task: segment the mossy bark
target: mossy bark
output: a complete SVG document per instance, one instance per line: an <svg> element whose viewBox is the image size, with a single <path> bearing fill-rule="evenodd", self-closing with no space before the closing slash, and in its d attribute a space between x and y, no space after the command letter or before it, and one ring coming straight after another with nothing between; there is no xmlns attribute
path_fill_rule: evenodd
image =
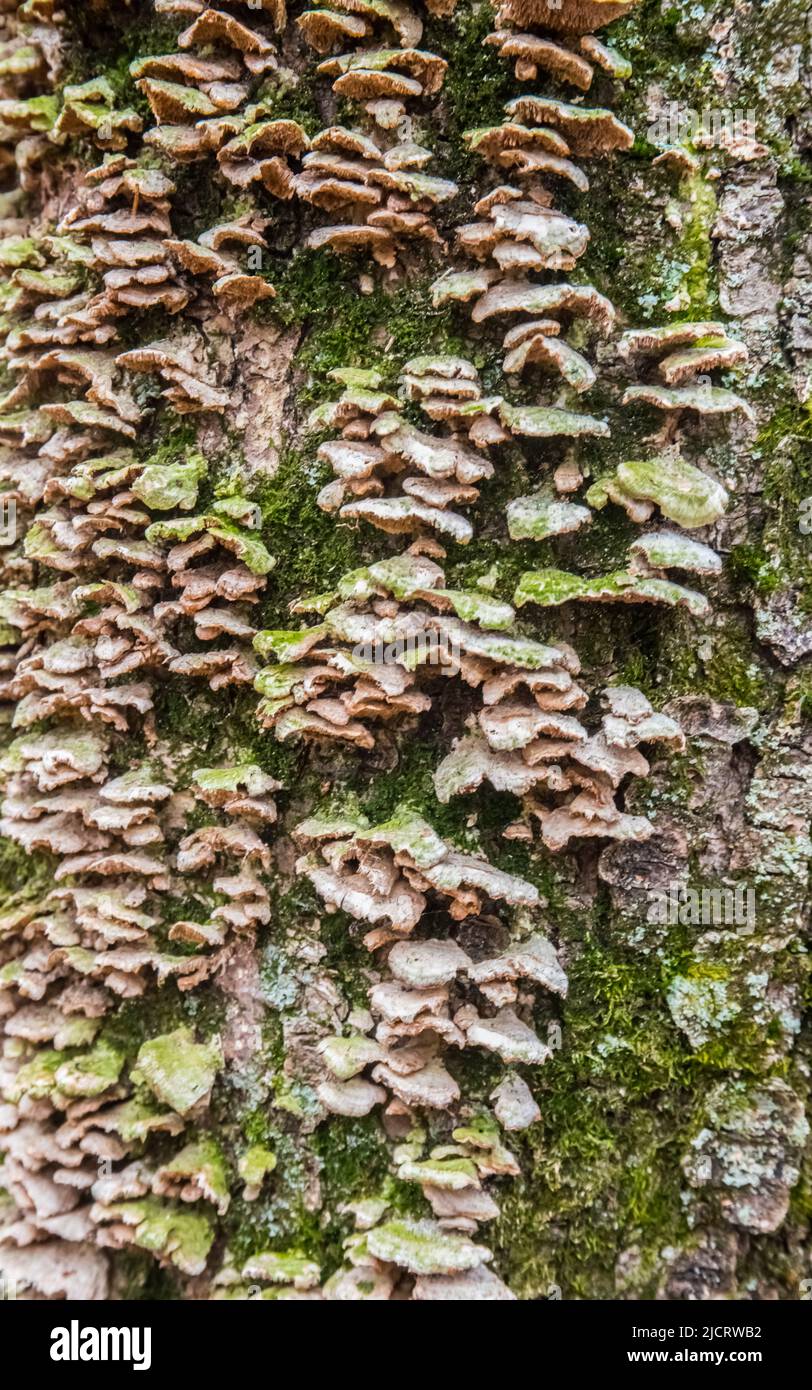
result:
<svg viewBox="0 0 812 1390"><path fill-rule="evenodd" d="M310 1084L313 1045L341 1010L367 1003L366 955L344 914L326 914L309 885L294 875L289 829L334 793L353 794L370 819L410 806L450 840L535 883L547 899L544 919L571 977L567 1001L537 1007L537 1032L561 1040L546 1066L528 1069L542 1120L512 1140L523 1175L500 1184L501 1215L488 1232L497 1270L520 1299L678 1297L798 1298L811 1271L812 1169L792 1172L791 1097L807 1098L811 1037L804 1015L812 786L812 536L802 533L799 508L812 490L809 404L812 274L809 216L809 61L803 4L693 4L646 0L609 34L633 65L633 77L597 93L639 135L631 152L592 163L589 194L565 200L592 232L578 275L610 298L627 326L721 315L749 345L751 362L737 387L756 409L757 427L701 422L688 436L685 454L727 485L730 512L707 534L726 560L705 620L672 609L586 606L521 613L526 635L569 639L582 657L587 689L628 681L681 719L689 740L685 755L659 759L626 806L656 821L649 845L553 853L501 834L518 811L514 798L487 790L440 807L431 777L468 713L463 694L448 694L415 728L383 734L371 753L314 754L259 730L251 687L213 693L200 681L172 677L156 682L155 724L177 776L227 760L256 763L280 781L281 824L271 840L271 920L214 981L183 994L171 984L117 1007L108 1034L133 1061L145 1039L185 1026L224 1037L227 1062L215 1085L209 1119L234 1173L247 1144L272 1149L277 1164L249 1203L235 1177L208 1273L190 1282L141 1253L116 1256L116 1291L139 1297L207 1296L218 1250L244 1259L261 1249L298 1250L330 1274L352 1224L342 1207L385 1190L395 1210L421 1214L419 1189L392 1180L388 1147L377 1118L322 1120ZM388 552L386 537L336 524L314 501L325 474L303 425L308 409L328 395L333 367L377 367L391 380L415 352L463 352L491 390L502 384L497 341L473 330L461 309L430 307L437 260L416 258L407 278L358 287L366 263L300 249L300 212L256 195L262 214L272 216L262 268L277 296L243 322L232 344L232 387L244 400L237 423L196 426L156 404L137 447L163 462L203 448L213 497L239 486L262 508L262 540L278 561L268 580L257 627L287 627L293 599L329 590L344 572ZM589 576L621 568L638 529L611 505L576 537L506 543L505 504L538 485L540 460L514 449L481 494L471 546L448 548L447 584L468 588L483 578L507 602L522 571L554 566ZM424 44L450 62L446 86L422 117L441 175L457 179L461 193L439 216L444 237L469 216L484 170L462 143L463 130L497 120L515 88L508 65L482 43L494 19L488 4L461 0L454 17L430 21ZM111 6L101 32L83 6L68 1L68 82L106 74L124 104L144 105L127 72L133 57L174 49L176 27L143 4ZM695 110L755 111L757 151L698 149L698 172L680 175L651 163L657 149L646 133L670 102ZM755 891L753 933L648 921L649 890L677 881L710 888L738 882ZM586 408L609 419L612 435L579 451L592 481L645 450L653 413L618 408L624 375L609 351ZM766 1086L785 1082L771 1125L773 1178L788 1194L787 1214L736 1207L736 1146L747 1145ZM334 100L288 27L281 50L291 73L275 90L274 113L299 119L311 133L334 118ZM195 166L176 168L175 235L191 237L251 203ZM0 872L7 895L47 887L54 864L4 841ZM501 1072L485 1055L448 1061L468 1100L485 1102ZM193 883L168 901L164 925L201 914ZM728 1147L697 1174L691 1164L709 1131ZM121 769L143 748L135 730L116 745ZM719 1111L736 1099L745 1117L727 1130ZM141 343L161 336L161 321L133 330Z"/></svg>

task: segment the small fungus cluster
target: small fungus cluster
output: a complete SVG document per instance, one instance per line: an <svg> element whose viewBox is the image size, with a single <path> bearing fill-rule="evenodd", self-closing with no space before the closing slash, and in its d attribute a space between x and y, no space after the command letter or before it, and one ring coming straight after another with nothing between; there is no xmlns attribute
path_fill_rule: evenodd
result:
<svg viewBox="0 0 812 1390"><path fill-rule="evenodd" d="M434 155L414 138L412 108L439 94L448 65L443 58L419 47L424 27L421 9L405 0L331 0L329 7L305 10L295 22L308 45L323 57L315 73L330 80L334 96L360 105L363 115L361 127L329 126L315 135L294 186L299 197L329 214L331 222L312 231L306 243L313 248L328 247L339 253L363 249L380 265L391 269L410 243L441 244L433 217L434 208L456 197L456 184L424 171ZM427 0L425 8L431 15L450 15L456 0Z"/></svg>

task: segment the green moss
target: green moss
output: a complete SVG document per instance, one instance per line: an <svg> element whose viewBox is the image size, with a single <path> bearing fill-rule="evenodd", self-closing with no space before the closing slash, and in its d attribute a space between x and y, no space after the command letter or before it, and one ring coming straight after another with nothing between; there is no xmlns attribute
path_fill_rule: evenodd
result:
<svg viewBox="0 0 812 1390"><path fill-rule="evenodd" d="M151 122L151 115L148 104L135 85L129 71L131 62L138 57L175 52L177 47L178 26L176 21L150 12L123 12L117 15L115 26L115 43L111 45L111 29L97 8L86 0L65 0L61 7L66 12L64 65L61 77L64 85L78 84L100 76L107 79L115 92L118 105L132 106Z"/></svg>
<svg viewBox="0 0 812 1390"><path fill-rule="evenodd" d="M422 45L445 58L449 65L443 87L444 121L442 138L437 151L438 164L444 174L460 183L462 198L470 193L473 179L482 173L482 163L467 152L462 140L463 131L474 127L500 123L506 102L515 94L515 86L509 64L499 58L493 47L485 44L486 37L494 28L493 11L489 4L476 0L472 4L459 7L450 19L428 21Z"/></svg>
<svg viewBox="0 0 812 1390"><path fill-rule="evenodd" d="M765 597L781 588L781 578L770 555L763 546L756 543L742 543L732 547L727 558L728 570L734 582L743 588L751 588L760 596Z"/></svg>
<svg viewBox="0 0 812 1390"><path fill-rule="evenodd" d="M45 893L52 885L55 862L53 857L41 851L29 851L7 837L0 835L0 902L6 910L24 901L30 901Z"/></svg>
<svg viewBox="0 0 812 1390"><path fill-rule="evenodd" d="M264 628L290 626L289 604L304 594L324 591L334 586L340 575L359 563L361 558L357 534L349 528L337 527L334 518L319 509L315 500L319 485L326 481L327 469L311 464L306 453L288 447L282 452L279 465L272 478L258 480L252 494L262 510L262 537L268 549L277 559L276 572L269 577L258 626Z"/></svg>
<svg viewBox="0 0 812 1390"><path fill-rule="evenodd" d="M714 251L711 235L716 215L716 197L713 185L696 173L681 180L678 192L681 201L688 206L688 212L679 240L679 253L685 262L680 292L686 301L680 305L690 317L703 317L712 315L718 307L718 295L713 282L711 269Z"/></svg>
<svg viewBox="0 0 812 1390"><path fill-rule="evenodd" d="M304 323L306 332L295 362L310 375L313 384L297 395L300 409L324 398L327 374L333 369L350 366L379 368L388 379L402 362L422 351L460 352L464 341L453 331L451 310L432 308L428 289L432 279L430 267L410 280L408 287L401 287L388 295L378 283L371 294L358 294L358 274L370 270L364 258L339 257L328 251L299 251L281 272L271 275L278 295L269 308L259 311L285 324Z"/></svg>
<svg viewBox="0 0 812 1390"><path fill-rule="evenodd" d="M710 697L717 700L729 700L738 705L748 705L760 709L765 708L771 698L770 685L765 670L754 655L748 632L742 630L742 626L731 618L723 633L717 634L713 646L713 655L704 664L704 689Z"/></svg>

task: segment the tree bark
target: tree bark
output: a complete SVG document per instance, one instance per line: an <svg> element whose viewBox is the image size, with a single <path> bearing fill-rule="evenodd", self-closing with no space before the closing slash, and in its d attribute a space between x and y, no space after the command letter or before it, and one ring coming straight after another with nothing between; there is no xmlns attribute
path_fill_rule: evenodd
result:
<svg viewBox="0 0 812 1390"><path fill-rule="evenodd" d="M4 379L2 412L4 725L0 943L0 1280L18 1298L798 1299L810 1290L808 931L812 803L812 469L810 459L809 13L804 4L507 0L499 14L484 0L284 13L284 1L0 0Z"/></svg>

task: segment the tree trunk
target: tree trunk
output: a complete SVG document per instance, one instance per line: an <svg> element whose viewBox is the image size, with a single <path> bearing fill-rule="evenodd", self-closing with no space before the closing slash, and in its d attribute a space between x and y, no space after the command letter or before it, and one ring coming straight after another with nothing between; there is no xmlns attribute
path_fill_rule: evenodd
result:
<svg viewBox="0 0 812 1390"><path fill-rule="evenodd" d="M585 0L430 0L285 13L284 0L0 0L4 385L2 413L4 770L1 966L0 1277L17 1298L798 1299L812 1288L805 954L812 805L812 534L808 15L803 4Z"/></svg>

